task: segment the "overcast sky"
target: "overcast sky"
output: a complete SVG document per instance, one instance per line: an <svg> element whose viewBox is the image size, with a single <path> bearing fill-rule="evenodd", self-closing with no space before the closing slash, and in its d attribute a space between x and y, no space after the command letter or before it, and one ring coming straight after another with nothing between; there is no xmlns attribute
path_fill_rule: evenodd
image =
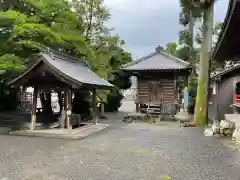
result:
<svg viewBox="0 0 240 180"><path fill-rule="evenodd" d="M134 59L148 54L154 51L157 45L164 45L169 42L178 42L178 33L182 28L179 24L179 15L180 9L179 4L179 0L115 0L105 0L105 3L110 10L112 15L111 19L108 23L109 28L115 27L114 33L119 34L121 38L126 42L125 49L131 53L132 53ZM215 22L219 22L223 21L226 13L229 0L218 0L215 6L215 10L214 15Z"/></svg>

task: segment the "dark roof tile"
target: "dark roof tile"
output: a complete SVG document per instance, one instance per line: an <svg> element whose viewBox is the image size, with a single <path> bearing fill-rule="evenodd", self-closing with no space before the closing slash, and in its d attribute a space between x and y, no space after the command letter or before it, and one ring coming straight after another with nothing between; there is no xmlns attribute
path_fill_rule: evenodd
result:
<svg viewBox="0 0 240 180"><path fill-rule="evenodd" d="M38 58L38 61L26 71L21 75L10 82L9 81L9 85L14 84L19 79L23 78L27 74L35 67L40 63L43 62L51 69L53 70L52 72L58 73L62 75L71 81L71 82L68 83L75 82L78 84L92 85L90 87L103 88L115 87L113 85L99 76L94 72L91 70L87 62L83 60L67 55L63 53L52 50L47 50L49 51L42 52Z"/></svg>
<svg viewBox="0 0 240 180"><path fill-rule="evenodd" d="M187 62L173 56L162 51L163 52L156 52L149 54L149 55L139 59L131 62L123 66L123 70L127 70L131 71L138 70L172 70L189 68L190 66L191 65Z"/></svg>

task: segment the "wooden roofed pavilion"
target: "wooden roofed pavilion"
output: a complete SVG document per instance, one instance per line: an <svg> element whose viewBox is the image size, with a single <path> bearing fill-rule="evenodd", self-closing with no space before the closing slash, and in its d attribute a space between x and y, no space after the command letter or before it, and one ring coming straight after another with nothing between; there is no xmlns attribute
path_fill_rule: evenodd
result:
<svg viewBox="0 0 240 180"><path fill-rule="evenodd" d="M31 129L34 130L36 122L36 107L37 97L40 91L46 91L50 92L54 89L56 92L63 91L64 93L64 108L66 112L60 125L61 127L65 128L72 129L71 121L72 109L72 93L81 90L91 90L93 99L93 122L97 124L96 111L96 105L97 101L96 96L96 89L109 89L115 87L107 81L98 76L97 74L92 71L86 61L78 59L77 58L51 49L47 49L47 50L40 53L35 60L35 63L19 76L7 83L13 88L21 86L26 87L33 87L34 89L33 95L32 116L31 120L32 124Z"/></svg>
<svg viewBox="0 0 240 180"><path fill-rule="evenodd" d="M191 71L192 67L189 63L164 52L160 51L161 52L155 52L148 55L137 60L131 62L127 64L123 67L123 71L131 74L137 77L137 93L135 102L137 107L137 112L140 104L140 107L147 105L148 106L155 105L159 105L165 103L175 103L179 101L178 94L179 96L178 89L177 81L180 76L185 77L185 84L187 84L187 78Z"/></svg>

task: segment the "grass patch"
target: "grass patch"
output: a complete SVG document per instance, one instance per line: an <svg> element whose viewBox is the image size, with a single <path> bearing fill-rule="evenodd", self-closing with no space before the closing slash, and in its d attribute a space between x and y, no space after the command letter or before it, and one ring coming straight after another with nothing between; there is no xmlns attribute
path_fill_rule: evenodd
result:
<svg viewBox="0 0 240 180"><path fill-rule="evenodd" d="M168 176L164 176L160 177L160 180L170 180L172 179Z"/></svg>
<svg viewBox="0 0 240 180"><path fill-rule="evenodd" d="M151 118L147 118L149 119L143 119L139 120L139 122L144 123L152 124L156 123L156 120Z"/></svg>
<svg viewBox="0 0 240 180"><path fill-rule="evenodd" d="M146 148L133 148L129 150L130 152L135 153L149 153L150 151L150 149Z"/></svg>

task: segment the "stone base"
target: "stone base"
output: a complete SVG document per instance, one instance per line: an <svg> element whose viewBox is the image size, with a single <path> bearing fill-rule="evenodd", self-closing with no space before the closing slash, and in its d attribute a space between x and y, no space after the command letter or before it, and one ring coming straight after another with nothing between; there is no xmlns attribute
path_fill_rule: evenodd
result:
<svg viewBox="0 0 240 180"><path fill-rule="evenodd" d="M148 115L143 113L132 113L128 114L128 115L124 117L124 119L131 118L134 120L142 120L148 117Z"/></svg>
<svg viewBox="0 0 240 180"><path fill-rule="evenodd" d="M11 128L5 127L0 127L0 134L9 134L9 133L11 130Z"/></svg>
<svg viewBox="0 0 240 180"><path fill-rule="evenodd" d="M52 129L38 130L32 131L28 130L16 131L12 131L8 133L11 135L15 135L24 136L35 137L54 138L67 139L71 139L75 140L82 139L90 135L100 131L108 127L108 125L106 124L100 124L94 125L90 124L85 126L70 130L66 129Z"/></svg>
<svg viewBox="0 0 240 180"><path fill-rule="evenodd" d="M175 115L175 119L180 121L181 122L189 122L193 120L193 115L189 115L188 112L179 112Z"/></svg>
<svg viewBox="0 0 240 180"><path fill-rule="evenodd" d="M232 140L239 144L240 144L240 129L235 129L232 136Z"/></svg>
<svg viewBox="0 0 240 180"><path fill-rule="evenodd" d="M240 120L240 114L225 114L224 116L226 120L233 122L234 122L235 126L236 129L240 129L240 123L239 118Z"/></svg>

